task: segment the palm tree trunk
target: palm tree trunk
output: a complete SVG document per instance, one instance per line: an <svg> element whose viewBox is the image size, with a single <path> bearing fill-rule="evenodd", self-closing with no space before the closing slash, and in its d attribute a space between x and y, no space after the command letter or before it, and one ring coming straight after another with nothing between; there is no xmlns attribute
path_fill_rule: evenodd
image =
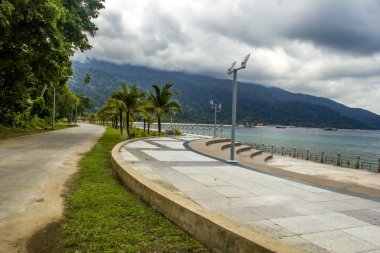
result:
<svg viewBox="0 0 380 253"><path fill-rule="evenodd" d="M119 121L120 125L120 132L122 136L123 134L123 121L122 114L123 114L121 110L120 115L120 121L119 119L120 123Z"/></svg>
<svg viewBox="0 0 380 253"><path fill-rule="evenodd" d="M150 133L150 123L148 121L147 132L148 130L148 136Z"/></svg>
<svg viewBox="0 0 380 253"><path fill-rule="evenodd" d="M127 134L129 138L130 136L130 128L129 124L130 114L128 111L126 114L126 122Z"/></svg>
<svg viewBox="0 0 380 253"><path fill-rule="evenodd" d="M158 130L160 136L161 134L161 119L158 115L157 119L158 125Z"/></svg>

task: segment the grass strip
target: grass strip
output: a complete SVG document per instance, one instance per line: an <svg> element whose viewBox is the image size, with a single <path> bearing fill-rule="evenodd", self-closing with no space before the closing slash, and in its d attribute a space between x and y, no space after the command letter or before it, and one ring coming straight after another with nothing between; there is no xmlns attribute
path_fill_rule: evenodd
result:
<svg viewBox="0 0 380 253"><path fill-rule="evenodd" d="M67 199L67 206L62 228L63 232L64 247L66 252L210 252L207 248L192 238L177 227L160 214L142 202L122 185L116 173L112 168L110 160L110 150L123 139L119 134L118 130L108 128L103 136L94 147L80 162L79 172L75 175L72 188Z"/></svg>
<svg viewBox="0 0 380 253"><path fill-rule="evenodd" d="M0 125L0 140L3 140L13 138L20 136L26 135L43 132L52 131L52 129L50 128L36 128L32 127L18 128L13 128L7 127ZM56 124L55 129L55 130L66 129L64 128L74 127L75 125L64 122L62 124L61 122Z"/></svg>

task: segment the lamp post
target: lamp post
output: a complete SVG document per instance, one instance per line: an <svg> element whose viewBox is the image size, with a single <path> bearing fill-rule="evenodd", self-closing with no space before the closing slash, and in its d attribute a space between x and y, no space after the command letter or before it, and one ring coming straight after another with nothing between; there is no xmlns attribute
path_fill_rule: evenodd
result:
<svg viewBox="0 0 380 253"><path fill-rule="evenodd" d="M55 127L55 119L56 103L56 87L54 84L53 89L53 107L52 122L52 128L54 131Z"/></svg>
<svg viewBox="0 0 380 253"><path fill-rule="evenodd" d="M221 103L217 104L218 103L214 103L213 99L210 100L211 109L215 110L214 111L214 137L216 137L216 123L217 113L220 113L221 111Z"/></svg>
<svg viewBox="0 0 380 253"><path fill-rule="evenodd" d="M238 70L246 68L246 64L250 56L250 54L248 54L243 60L240 67L236 68L235 67L236 61L232 63L231 67L227 70L227 74L233 74L233 79L232 100L232 114L231 143L230 158L231 159L226 162L232 163L236 163L239 161L235 160L235 135L236 115L237 94L237 72Z"/></svg>

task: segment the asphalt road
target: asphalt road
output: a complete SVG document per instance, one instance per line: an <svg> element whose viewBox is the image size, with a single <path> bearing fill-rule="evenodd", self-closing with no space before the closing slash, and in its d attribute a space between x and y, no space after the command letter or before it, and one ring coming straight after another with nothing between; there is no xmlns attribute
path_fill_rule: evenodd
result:
<svg viewBox="0 0 380 253"><path fill-rule="evenodd" d="M63 200L62 195L65 183L76 170L77 163L83 153L88 151L102 135L104 127L86 124L82 124L78 127L19 137L0 142L0 248L20 250L18 244L22 244L21 240L50 222L60 218L63 210Z"/></svg>

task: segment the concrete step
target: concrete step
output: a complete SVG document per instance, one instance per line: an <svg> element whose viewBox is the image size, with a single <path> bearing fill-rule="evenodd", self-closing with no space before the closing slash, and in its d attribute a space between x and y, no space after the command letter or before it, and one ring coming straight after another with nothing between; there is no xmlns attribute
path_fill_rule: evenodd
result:
<svg viewBox="0 0 380 253"><path fill-rule="evenodd" d="M229 144L225 144L221 146L221 150L224 150L231 147L231 143L227 143ZM236 142L235 145L235 147L240 146L241 146L241 143L240 142Z"/></svg>
<svg viewBox="0 0 380 253"><path fill-rule="evenodd" d="M230 139L226 138L217 138L215 139L215 138L208 141L205 143L206 145L207 146L220 143L226 142L230 142Z"/></svg>

